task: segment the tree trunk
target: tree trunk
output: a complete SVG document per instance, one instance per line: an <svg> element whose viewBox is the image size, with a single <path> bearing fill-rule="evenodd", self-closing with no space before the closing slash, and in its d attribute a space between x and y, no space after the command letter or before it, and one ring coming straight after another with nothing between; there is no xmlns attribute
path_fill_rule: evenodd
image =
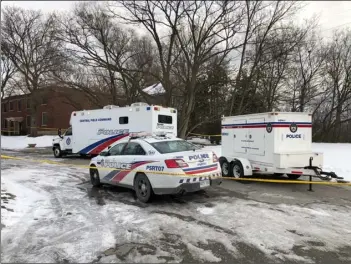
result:
<svg viewBox="0 0 351 264"><path fill-rule="evenodd" d="M195 105L195 96L196 76L198 71L198 67L193 66L192 72L191 81L187 90L189 91L189 95L188 95L182 110L181 114L182 114L180 119L182 123L178 135L181 138L185 138L187 134L188 129L190 122L191 114L194 109Z"/></svg>
<svg viewBox="0 0 351 264"><path fill-rule="evenodd" d="M332 140L336 143L338 143L340 142L341 128L341 119L342 109L342 105L340 102L336 110L336 119L334 129L334 140Z"/></svg>
<svg viewBox="0 0 351 264"><path fill-rule="evenodd" d="M37 137L38 133L37 135L37 108L38 102L36 93L33 91L30 96L30 113L31 119L30 126L31 124L30 131L30 137Z"/></svg>

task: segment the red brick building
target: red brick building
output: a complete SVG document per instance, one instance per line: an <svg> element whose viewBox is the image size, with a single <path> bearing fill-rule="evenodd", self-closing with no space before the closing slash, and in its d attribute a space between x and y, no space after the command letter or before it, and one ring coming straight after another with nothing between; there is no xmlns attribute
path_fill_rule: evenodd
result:
<svg viewBox="0 0 351 264"><path fill-rule="evenodd" d="M38 107L36 115L36 126L39 134L56 134L58 128L67 128L69 125L70 116L73 111L85 109L93 109L98 107L92 104L88 97L83 92L71 89L59 88L61 89L41 89L39 98L41 102ZM1 130L3 135L26 135L30 133L31 120L30 109L30 98L31 94L26 95L18 95L5 98L1 100Z"/></svg>

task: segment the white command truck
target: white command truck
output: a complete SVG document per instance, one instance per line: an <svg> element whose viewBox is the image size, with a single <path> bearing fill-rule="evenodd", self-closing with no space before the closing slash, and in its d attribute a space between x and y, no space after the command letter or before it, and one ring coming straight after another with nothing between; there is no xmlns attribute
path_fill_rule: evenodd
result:
<svg viewBox="0 0 351 264"><path fill-rule="evenodd" d="M234 177L238 178L255 174L268 174L282 175L286 174L291 179L296 179L303 175L316 176L322 179L329 179L333 178L342 179L331 172L323 172L321 168L323 164L323 154L312 152L312 118L311 114L299 112L270 112L266 113L251 114L236 116L222 117L222 153L219 159L221 165L222 175L225 177Z"/></svg>
<svg viewBox="0 0 351 264"><path fill-rule="evenodd" d="M104 149L110 145L128 136L132 132L165 133L175 137L177 136L177 113L176 109L153 105L149 105L145 103L135 103L125 107L120 107L112 105L106 106L102 109L76 111L71 113L70 126L62 136L60 129L57 137L53 138L52 147L55 157L61 157L68 154L79 154L83 156L88 155L98 155Z"/></svg>

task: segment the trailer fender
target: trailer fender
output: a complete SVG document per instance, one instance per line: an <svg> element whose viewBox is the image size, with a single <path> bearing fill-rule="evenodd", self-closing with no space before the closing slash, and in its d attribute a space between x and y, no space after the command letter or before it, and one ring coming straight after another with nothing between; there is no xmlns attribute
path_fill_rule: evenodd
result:
<svg viewBox="0 0 351 264"><path fill-rule="evenodd" d="M233 161L237 160L240 161L244 170L244 175L247 176L251 176L253 175L252 168L251 164L248 159L236 157L231 160Z"/></svg>

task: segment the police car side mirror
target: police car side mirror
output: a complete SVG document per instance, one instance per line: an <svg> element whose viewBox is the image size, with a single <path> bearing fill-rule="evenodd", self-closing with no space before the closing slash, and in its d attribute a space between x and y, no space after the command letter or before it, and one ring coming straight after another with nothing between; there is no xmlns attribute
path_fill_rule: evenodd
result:
<svg viewBox="0 0 351 264"><path fill-rule="evenodd" d="M99 154L101 156L108 156L109 154L109 152L108 151L104 151Z"/></svg>

